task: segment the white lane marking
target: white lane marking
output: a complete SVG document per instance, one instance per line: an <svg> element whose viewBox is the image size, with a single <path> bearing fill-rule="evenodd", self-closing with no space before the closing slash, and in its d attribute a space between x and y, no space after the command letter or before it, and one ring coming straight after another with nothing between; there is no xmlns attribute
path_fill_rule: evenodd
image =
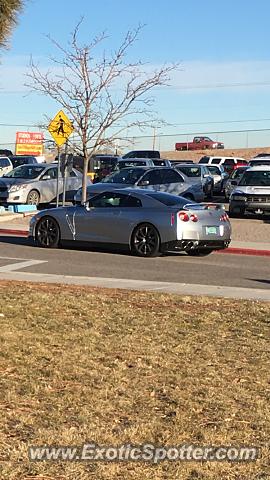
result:
<svg viewBox="0 0 270 480"><path fill-rule="evenodd" d="M44 263L48 263L47 261L33 260L25 260L23 261L22 261L7 265L0 267L0 272L10 272L19 270L23 268L25 268ZM7 257L0 257L1 258L5 258L5 260L15 260L15 258ZM19 260L23 260L21 259L16 259Z"/></svg>

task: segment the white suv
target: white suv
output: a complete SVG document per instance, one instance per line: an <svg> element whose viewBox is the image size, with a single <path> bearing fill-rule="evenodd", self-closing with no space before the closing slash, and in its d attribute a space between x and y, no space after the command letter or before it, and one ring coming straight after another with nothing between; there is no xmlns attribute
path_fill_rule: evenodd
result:
<svg viewBox="0 0 270 480"><path fill-rule="evenodd" d="M0 177L1 177L6 174L13 170L13 166L12 163L9 158L4 156L0 156Z"/></svg>
<svg viewBox="0 0 270 480"><path fill-rule="evenodd" d="M248 165L248 161L242 158L236 157L232 157L210 156L203 156L199 161L200 164L213 165L221 165L224 167L225 171L229 173L229 174L234 170L240 166L244 166Z"/></svg>

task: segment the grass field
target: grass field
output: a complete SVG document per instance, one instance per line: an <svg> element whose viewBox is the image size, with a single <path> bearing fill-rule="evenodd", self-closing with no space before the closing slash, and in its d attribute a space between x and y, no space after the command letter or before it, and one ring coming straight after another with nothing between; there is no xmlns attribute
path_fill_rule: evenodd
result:
<svg viewBox="0 0 270 480"><path fill-rule="evenodd" d="M269 349L270 304L219 299L182 297L158 294L61 286L1 282L0 286L1 296L0 318L1 324L1 431L0 435L1 455L1 479L16 480L120 480L158 480L163 479L198 480L265 480L270 478L269 440L270 436L270 388ZM202 445L255 445L261 449L261 458L253 463L183 463L161 462L157 466L144 463L30 462L27 456L28 445L79 445L88 440L101 444L141 443L146 442L169 445L187 443Z"/></svg>

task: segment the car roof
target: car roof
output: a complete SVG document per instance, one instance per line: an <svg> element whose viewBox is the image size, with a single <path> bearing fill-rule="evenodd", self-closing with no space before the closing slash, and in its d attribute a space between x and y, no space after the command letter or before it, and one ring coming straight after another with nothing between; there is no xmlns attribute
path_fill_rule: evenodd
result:
<svg viewBox="0 0 270 480"><path fill-rule="evenodd" d="M267 165L259 165L257 166L248 167L247 170L248 171L269 171L270 173L270 164L269 166Z"/></svg>
<svg viewBox="0 0 270 480"><path fill-rule="evenodd" d="M152 161L153 160L147 157L144 158L140 157L138 158L120 158L118 162L120 163L121 162L134 162L132 161L144 162L145 160L150 161L148 160ZM160 159L153 159L156 160L163 160L159 158Z"/></svg>

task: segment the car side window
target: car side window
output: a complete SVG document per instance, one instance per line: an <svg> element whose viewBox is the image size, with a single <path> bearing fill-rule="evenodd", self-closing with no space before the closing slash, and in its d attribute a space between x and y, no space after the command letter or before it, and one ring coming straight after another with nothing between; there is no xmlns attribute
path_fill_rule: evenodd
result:
<svg viewBox="0 0 270 480"><path fill-rule="evenodd" d="M172 169L164 169L161 173L162 179L161 183L164 184L177 183L184 182L184 181L183 177L174 170Z"/></svg>
<svg viewBox="0 0 270 480"><path fill-rule="evenodd" d="M69 172L68 176L71 177L76 177L77 176L75 172L72 170L73 171Z"/></svg>
<svg viewBox="0 0 270 480"><path fill-rule="evenodd" d="M233 159L226 158L224 162L224 165L227 166L231 166L235 164L235 160Z"/></svg>
<svg viewBox="0 0 270 480"><path fill-rule="evenodd" d="M159 168L146 173L141 179L138 185L145 181L149 181L149 185L154 185L161 184L162 182L162 181Z"/></svg>
<svg viewBox="0 0 270 480"><path fill-rule="evenodd" d="M128 195L111 192L105 192L90 200L89 205L95 208L104 208L108 207L112 208L128 206Z"/></svg>
<svg viewBox="0 0 270 480"><path fill-rule="evenodd" d="M51 168L49 169L45 172L44 173L45 176L49 176L51 180L52 179L57 179L57 168Z"/></svg>
<svg viewBox="0 0 270 480"><path fill-rule="evenodd" d="M121 207L131 208L138 207L142 207L142 203L141 200L131 195L125 196L126 198L121 201Z"/></svg>

